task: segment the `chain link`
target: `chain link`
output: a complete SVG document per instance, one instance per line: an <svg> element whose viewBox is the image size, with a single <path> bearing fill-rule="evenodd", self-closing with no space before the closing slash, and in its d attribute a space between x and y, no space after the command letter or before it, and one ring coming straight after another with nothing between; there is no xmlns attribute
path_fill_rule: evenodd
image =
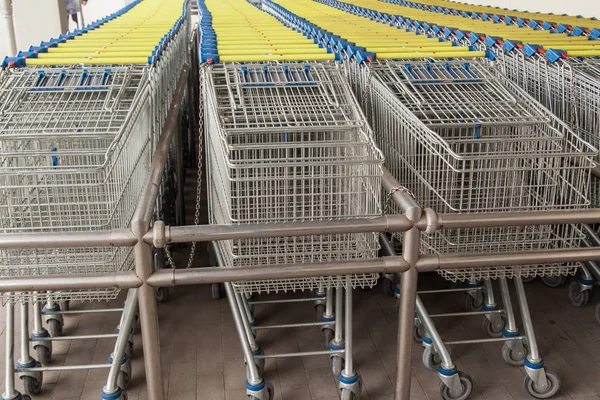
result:
<svg viewBox="0 0 600 400"><path fill-rule="evenodd" d="M399 187L392 188L388 193L386 196L384 204L383 215L387 215L389 211L392 197L396 192L400 191L405 193L412 197L416 202L416 198L412 192L407 188L403 186L397 186Z"/></svg>
<svg viewBox="0 0 600 400"><path fill-rule="evenodd" d="M199 72L199 102L198 135L198 168L196 198L194 218L194 224L196 227L199 223L200 215L200 209L202 190L202 175L203 153L204 123L203 85L204 71L206 64L203 64ZM187 269L191 268L195 255L197 242L192 242L186 268ZM176 269L175 263L173 259L172 254L168 246L165 246L165 253L169 264L171 268Z"/></svg>

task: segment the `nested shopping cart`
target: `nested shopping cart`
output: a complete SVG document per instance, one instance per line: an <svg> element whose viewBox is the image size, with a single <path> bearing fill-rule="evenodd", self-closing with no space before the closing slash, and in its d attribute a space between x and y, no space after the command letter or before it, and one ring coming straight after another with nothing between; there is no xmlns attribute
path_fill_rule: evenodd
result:
<svg viewBox="0 0 600 400"><path fill-rule="evenodd" d="M327 63L273 63L269 64L226 64L204 68L205 128L209 194L210 222L214 224L278 223L353 218L370 218L380 216L380 186L383 159L372 138L371 132L338 65ZM358 287L372 287L377 283L378 274L359 274L345 276L241 282L225 285L244 348L248 373L248 395L265 400L259 387L265 358L282 356L331 355L333 360L333 373L339 376L342 399L359 398L361 387L352 360L352 290ZM376 233L359 233L276 238L220 241L215 245L220 265L226 267L277 265L345 260L376 259L379 247ZM250 307L263 302L247 302L248 296L264 293L292 293L312 290L322 297L319 322L254 327ZM314 325L323 329L329 349L281 355L265 355L255 341L252 329L291 328ZM335 312L332 295L336 289ZM341 326L344 312L346 326Z"/></svg>
<svg viewBox="0 0 600 400"><path fill-rule="evenodd" d="M187 58L189 25L186 1L173 4L157 29L152 30L152 20L143 16L155 12L160 4L153 0L137 2L81 31L61 37L5 60L0 85L0 184L2 191L0 206L0 229L4 233L78 232L128 227L147 178L151 158L168 109L176 73ZM26 395L38 394L41 389L44 371L106 368L112 370L100 396L112 399L125 398L131 374L132 327L137 311L137 291L130 290L123 309L98 310L123 312L116 333L69 336L61 336L63 315L92 312L61 309L56 303L66 304L70 301L108 301L117 297L119 290L110 288L97 290L74 290L43 293L10 293L3 296L7 309L6 374L4 399L21 398L14 385L15 371L22 380ZM133 255L131 247L54 249L38 248L0 251L1 275L7 277L21 276L111 273L133 269ZM115 350L105 365L50 366L53 340L110 339L116 339ZM124 28L140 27L140 17L150 30L130 37L101 54L93 51L99 46L110 47L111 38ZM22 317L21 338L21 357L14 366L14 305L21 302ZM143 45L155 37L164 39L150 53L152 57L129 54L126 45ZM28 310L32 302L34 313L32 334L28 335ZM37 361L30 353L30 341L36 353ZM43 327L43 314L49 329ZM42 303L48 303L43 313L41 309Z"/></svg>
<svg viewBox="0 0 600 400"><path fill-rule="evenodd" d="M414 196L421 205L443 213L472 213L486 211L550 210L585 207L589 205L588 194L592 161L597 151L510 80L485 61L406 62L380 61L361 66L348 63L349 75L355 89L364 95L363 100L379 146L384 152L388 169ZM577 264L551 264L441 271L443 278L454 282L498 279L505 311L499 341L504 341L503 357L509 364L526 366L526 390L535 397L546 397L558 392L560 382L556 374L544 368L536 343L521 277L574 274ZM578 225L548 226L536 227L473 228L423 235L421 251L427 253L512 252L577 247L585 236ZM470 377L457 370L443 341L422 303L417 300L417 324L425 348L423 359L426 366L437 369L442 382L441 398L467 398L472 388ZM512 277L514 281L525 332L521 335L516 325L507 283ZM477 343L475 339L452 344ZM387 245L389 254L394 249Z"/></svg>
<svg viewBox="0 0 600 400"><path fill-rule="evenodd" d="M383 160L373 141L370 129L338 65L330 62L336 56L244 0L199 2L201 63L204 132L206 147L209 211L209 219L212 224L278 223L355 218L371 218L380 216L380 184ZM225 287L243 349L247 372L246 392L251 399L272 399L273 389L262 377L265 358L328 355L332 360L332 370L338 379L342 398L351 400L360 396L362 385L352 359L352 290L358 287L371 287L377 283L378 273L346 276L225 283ZM376 258L379 247L376 233L361 233L224 241L214 243L215 260L218 265L229 268L292 264L346 260L366 260ZM325 342L325 349L289 354L265 355L254 337L254 330L311 327L321 328ZM305 302L316 306L318 321L273 325L258 324L252 310L266 303L287 304L294 302ZM285 298L274 300L253 299L252 295L277 294ZM300 292L313 292L313 298L297 297Z"/></svg>
<svg viewBox="0 0 600 400"><path fill-rule="evenodd" d="M2 188L0 228L3 233L58 232L121 228L127 226L134 210L135 200L142 188L150 158L150 120L148 73L146 68L111 67L59 68L48 67L43 69L25 68L7 70L0 85L1 110L0 115L0 184ZM100 248L40 249L4 250L0 251L2 263L1 269L3 277L67 274L99 274L132 269L133 256L130 248L108 247ZM69 338L51 337L41 323L40 302L51 296L52 301L90 301L115 299L119 291L115 289L101 289L44 293L14 293L3 297L10 316L15 302L21 302L24 328L21 333L21 356L15 370L23 382L27 394L38 394L41 388L43 368L39 362L49 363L51 357L52 341ZM28 303L34 303L35 318L31 341L40 361L29 355ZM56 336L60 331L58 314L49 314L49 326ZM13 317L7 319L7 347L14 332ZM11 361L7 367L7 384L12 378L15 367ZM135 304L129 301L129 313L135 313ZM123 370L123 377L130 372L130 363ZM6 395L10 397L15 391L7 386ZM12 350L7 349L7 360L12 360Z"/></svg>

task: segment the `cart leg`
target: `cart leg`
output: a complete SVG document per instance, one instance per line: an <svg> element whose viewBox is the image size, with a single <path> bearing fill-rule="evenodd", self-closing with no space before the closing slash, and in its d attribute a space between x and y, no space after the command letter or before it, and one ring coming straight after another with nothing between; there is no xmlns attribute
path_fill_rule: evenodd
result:
<svg viewBox="0 0 600 400"><path fill-rule="evenodd" d="M506 338L516 337L520 336L520 333L516 323L514 311L508 287L507 278L499 278L499 283L502 300L504 306L506 318L506 324L502 332L503 336ZM509 340L504 343L502 351L503 358L508 364L518 366L522 365L526 355L526 350L522 339L517 339L515 340Z"/></svg>
<svg viewBox="0 0 600 400"><path fill-rule="evenodd" d="M362 387L362 383L359 374L354 370L353 355L353 290L351 284L351 277L347 275L346 279L345 298L345 314L344 318L345 328L345 353L344 370L338 375L339 383L339 387L341 394L341 398L344 400L358 399L360 395Z"/></svg>
<svg viewBox="0 0 600 400"><path fill-rule="evenodd" d="M5 344L5 390L2 396L2 400L18 400L22 399L22 394L15 390L15 375L14 352L14 333L15 329L14 324L14 304L10 298L5 306L6 310ZM11 293L7 293L8 297L10 297Z"/></svg>
<svg viewBox="0 0 600 400"><path fill-rule="evenodd" d="M34 291L33 302L33 322L34 324L33 329L30 334L31 341L34 349L36 351L38 360L44 365L48 364L51 360L52 354L52 341L36 340L37 339L42 339L50 337L49 332L43 327L42 318L42 313L40 299Z"/></svg>
<svg viewBox="0 0 600 400"><path fill-rule="evenodd" d="M328 347L334 335L334 330L333 325L335 321L335 314L333 309L334 297L334 291L333 287L329 287L326 292L326 302L325 309L324 313L320 317L320 322L330 322L332 325L325 325L321 327L321 329L324 339L325 343Z"/></svg>
<svg viewBox="0 0 600 400"><path fill-rule="evenodd" d="M106 400L122 400L125 395L125 387L120 387L117 383L120 377L121 385L126 386L131 376L131 361L126 352L131 331L135 322L135 315L137 310L138 298L138 293L137 289L131 289L128 292L124 310L119 327L119 335L117 338L113 352L109 358L111 365L106 385L101 392L101 399Z"/></svg>
<svg viewBox="0 0 600 400"><path fill-rule="evenodd" d="M340 283L335 291L335 309L334 334L333 338L329 343L329 350L344 350L345 346L343 334L343 298L344 294L343 287ZM338 353L331 355L332 367L332 372L335 377L339 376L343 367L344 357Z"/></svg>
<svg viewBox="0 0 600 400"><path fill-rule="evenodd" d="M244 356L246 362L247 372L246 389L247 395L253 397L258 400L271 400L273 395L273 387L264 380L258 370L254 357L252 347L248 340L248 334L243 321L243 317L240 311L234 290L231 283L227 282L224 285L226 293L232 312L237 332L240 339Z"/></svg>
<svg viewBox="0 0 600 400"><path fill-rule="evenodd" d="M254 363L257 368L260 376L264 368L265 360L261 358L259 359L255 359L254 356L258 356L264 354L262 349L260 347L256 342L253 330L252 329L252 324L246 316L245 308L246 300L244 294L234 293L236 303L243 327L246 335L246 339L252 351L253 359ZM247 366L248 369L248 363Z"/></svg>
<svg viewBox="0 0 600 400"><path fill-rule="evenodd" d="M450 354L434 324L422 302L419 296L417 296L416 305L416 310L423 327L426 333L423 337L424 357L427 352L431 352L431 357L437 356L440 362L437 368L440 379L445 386L449 388L451 394L458 395L461 391L461 385L457 368L453 362Z"/></svg>
<svg viewBox="0 0 600 400"><path fill-rule="evenodd" d="M525 369L527 375L525 379L525 385L526 389L532 396L537 397L544 396L543 398L549 397L555 394L560 388L560 380L557 374L545 368L541 357L538 348L528 304L523 285L520 278L513 279L516 289L517 296L524 326L525 334L528 346L528 353L524 361Z"/></svg>
<svg viewBox="0 0 600 400"><path fill-rule="evenodd" d="M486 321L484 321L484 329L489 336L493 337L501 337L505 322L502 314L496 313L485 315ZM485 297L482 309L484 311L498 311L499 308L495 300L492 284L490 279L484 279Z"/></svg>
<svg viewBox="0 0 600 400"><path fill-rule="evenodd" d="M16 365L17 374L23 383L25 389L24 392L28 395L34 395L40 392L43 379L43 375L42 372L36 371L29 371L30 368L41 367L41 364L34 359L30 354L29 331L29 303L23 299L21 303L21 329L20 333L21 341L21 356Z"/></svg>
<svg viewBox="0 0 600 400"><path fill-rule="evenodd" d="M61 336L64 323L63 316L60 314L45 314L45 321L51 336ZM41 312L45 313L49 313L61 311L60 307L54 300L50 292L48 292L48 296L46 305Z"/></svg>

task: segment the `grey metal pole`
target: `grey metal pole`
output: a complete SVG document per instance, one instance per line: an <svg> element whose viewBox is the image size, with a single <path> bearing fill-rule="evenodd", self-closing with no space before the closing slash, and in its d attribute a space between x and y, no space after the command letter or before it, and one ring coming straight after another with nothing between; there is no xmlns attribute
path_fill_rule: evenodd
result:
<svg viewBox="0 0 600 400"><path fill-rule="evenodd" d="M147 387L148 400L164 400L165 396L163 383L160 353L158 314L155 289L147 283L153 272L152 257L152 247L142 240L143 236L148 232L155 202L163 175L164 169L173 135L177 130L177 125L181 104L188 82L189 66L183 65L173 96L173 101L168 111L162 132L159 139L151 164L150 176L132 219L132 232L139 241L134 247L135 265L136 272L142 283L138 290L138 297L144 359Z"/></svg>
<svg viewBox="0 0 600 400"><path fill-rule="evenodd" d="M0 278L0 292L16 292L52 291L75 289L96 289L111 288L126 289L138 287L143 283L134 272L115 272L102 275L64 275L34 276L7 278Z"/></svg>
<svg viewBox="0 0 600 400"><path fill-rule="evenodd" d="M600 260L600 248L595 247L593 248L583 248L551 249L535 251L496 253L478 254L455 254L425 255L421 257L417 263L417 268L420 272L433 271L441 269L465 269L479 267L494 267L500 265L506 266L535 265L549 263L582 262L592 260Z"/></svg>
<svg viewBox="0 0 600 400"><path fill-rule="evenodd" d="M403 256L405 261L412 267L402 274L399 307L398 334L397 345L397 369L395 393L395 400L405 400L410 398L411 374L411 357L417 290L418 272L415 266L419 257L420 235L420 231L416 226L410 230L405 232L403 240ZM411 207L406 212L409 219L416 221L421 216L421 209L417 207Z"/></svg>
<svg viewBox="0 0 600 400"><path fill-rule="evenodd" d="M147 281L153 271L152 260L152 248L141 240L134 246L135 264L137 274L142 279L143 283L138 290L138 297L142 340L146 378L148 400L165 400L160 353L158 313L155 290L152 286L148 285ZM143 221L134 221L133 230L141 236L148 230L148 224Z"/></svg>
<svg viewBox="0 0 600 400"><path fill-rule="evenodd" d="M137 243L137 239L133 234L129 228L106 231L66 232L36 233L4 233L0 234L0 249L33 248L52 248L93 247L109 246L114 247L132 247Z"/></svg>
<svg viewBox="0 0 600 400"><path fill-rule="evenodd" d="M439 228L447 229L489 227L520 226L535 225L558 224L583 223L596 223L600 222L600 209L583 209L579 210L530 211L512 212L487 212L472 214L437 214ZM426 225L424 220L418 224L423 230Z"/></svg>
<svg viewBox="0 0 600 400"><path fill-rule="evenodd" d="M127 303L123 311L122 322L119 327L119 335L117 338L112 356L112 362L106 384L103 390L105 394L112 394L118 391L117 384L116 384L122 361L129 338L130 333L132 330L135 318L136 304L138 302L137 289L133 289L128 294L126 302Z"/></svg>
<svg viewBox="0 0 600 400"><path fill-rule="evenodd" d="M227 240L235 239L304 236L318 234L323 235L330 234L376 232L394 232L405 231L412 228L412 223L403 215L391 215L367 219L356 219L333 221L318 221L274 223L265 224L232 225L166 226L159 224L155 224L154 228L144 236L144 241L161 248L163 244Z"/></svg>
<svg viewBox="0 0 600 400"><path fill-rule="evenodd" d="M333 276L350 274L365 273L404 271L408 269L406 261L401 257L384 257L379 259L367 260L360 260L297 264L231 268L223 267L214 267L183 269L167 269L155 271L148 279L147 284L156 287L166 287L180 285L191 285L209 283L243 281L261 279L283 279L322 276Z"/></svg>
<svg viewBox="0 0 600 400"><path fill-rule="evenodd" d="M5 308L6 308L5 345L5 391L3 395L4 398L11 399L15 398L17 394L15 390L15 379L14 347L14 306L13 299L9 298ZM12 293L6 293L9 295Z"/></svg>

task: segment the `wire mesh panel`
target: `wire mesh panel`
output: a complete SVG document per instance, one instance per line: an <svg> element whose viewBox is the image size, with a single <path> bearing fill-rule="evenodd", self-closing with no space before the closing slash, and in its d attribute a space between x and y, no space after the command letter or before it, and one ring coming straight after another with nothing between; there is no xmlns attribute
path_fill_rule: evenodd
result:
<svg viewBox="0 0 600 400"><path fill-rule="evenodd" d="M152 119L149 106L147 68L118 67L104 68L72 68L14 69L6 71L0 85L0 231L6 233L78 231L127 227L146 179L150 157L150 123ZM131 248L99 248L37 249L0 250L0 276L19 276L113 272L130 268L132 264ZM93 297L105 297L109 291L84 292Z"/></svg>
<svg viewBox="0 0 600 400"><path fill-rule="evenodd" d="M266 65L220 65L205 69L205 124L207 144L211 222L217 224L269 223L352 218L372 218L380 215L380 184L383 160L372 139L371 132L338 67L326 64L270 64ZM377 258L378 245L376 233L366 233L223 241L219 243L226 266L276 265L337 260ZM237 289L248 292L310 289L322 284L342 283L346 278L309 279L236 283ZM353 276L352 286L372 286L377 278L376 274Z"/></svg>
<svg viewBox="0 0 600 400"><path fill-rule="evenodd" d="M415 62L408 64L393 62L382 62L366 67L349 65L348 72L354 88L361 96L376 135L378 145L384 152L388 169L415 197L419 204L441 213L458 212L462 213L577 208L589 206L590 169L596 150L509 80L484 63L448 62ZM451 230L422 235L422 249L423 253L496 252L538 250L576 246L583 236L576 226L534 226ZM554 265L453 271L444 271L443 275L452 280L478 279L518 274L565 274L574 272L575 265Z"/></svg>
<svg viewBox="0 0 600 400"><path fill-rule="evenodd" d="M504 73L532 96L555 114L583 139L598 148L600 144L600 65L596 60L580 60L575 58L550 62L545 58L540 56L529 57L518 51L509 52L498 50L498 59Z"/></svg>

